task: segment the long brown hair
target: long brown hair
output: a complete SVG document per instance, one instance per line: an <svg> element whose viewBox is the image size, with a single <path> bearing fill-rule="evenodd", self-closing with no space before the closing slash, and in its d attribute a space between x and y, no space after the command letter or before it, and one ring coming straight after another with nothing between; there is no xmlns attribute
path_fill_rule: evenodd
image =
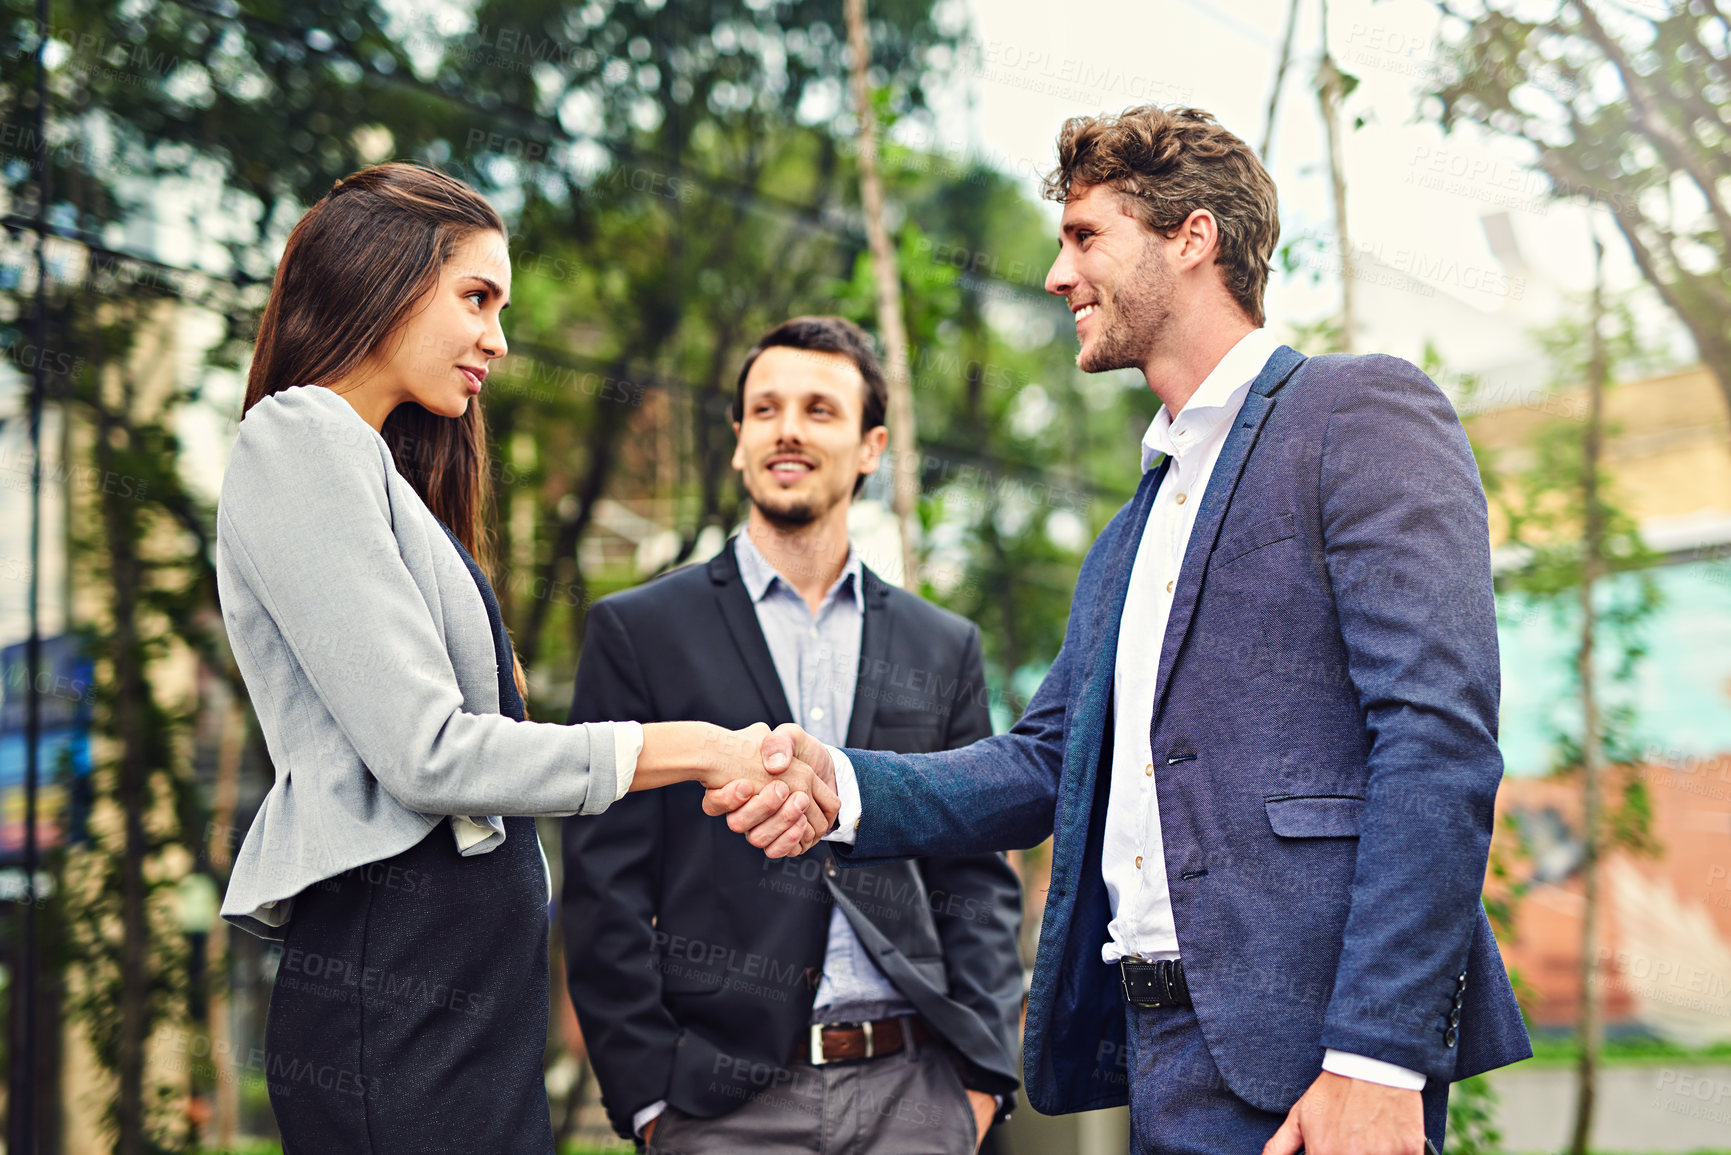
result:
<svg viewBox="0 0 1731 1155"><path fill-rule="evenodd" d="M483 197L454 177L416 164L390 163L364 169L342 179L299 220L290 234L260 323L242 413L273 392L300 385L328 386L354 371L396 334L414 306L438 283L441 269L459 244L479 231L507 232L501 216ZM381 429L398 469L491 578L496 577L489 517L489 451L480 397L474 397L461 417L445 418L411 401L396 406ZM520 669L515 668L519 691L526 690Z"/></svg>

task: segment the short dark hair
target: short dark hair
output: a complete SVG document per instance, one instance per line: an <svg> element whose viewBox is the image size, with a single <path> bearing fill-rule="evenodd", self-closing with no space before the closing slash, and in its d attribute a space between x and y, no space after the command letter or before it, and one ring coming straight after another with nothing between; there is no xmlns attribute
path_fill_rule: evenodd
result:
<svg viewBox="0 0 1731 1155"><path fill-rule="evenodd" d="M869 335L855 323L838 316L800 316L782 322L763 335L746 355L738 376L733 413L735 422L743 420L745 384L752 366L765 350L778 347L845 355L851 359L863 378L864 391L861 434L885 424L888 394L886 378ZM866 475L862 473L856 480L853 492L856 497L864 487Z"/></svg>
<svg viewBox="0 0 1731 1155"><path fill-rule="evenodd" d="M863 378L865 387L862 421L862 433L884 424L887 408L887 382L869 335L857 325L840 316L801 316L784 321L765 333L747 354L739 372L733 409L734 421L742 420L745 384L751 368L762 353L770 348L782 347L819 352L843 354L851 359Z"/></svg>
<svg viewBox="0 0 1731 1155"><path fill-rule="evenodd" d="M1203 110L1191 108L1169 110L1147 104L1116 115L1074 117L1065 122L1058 140L1058 166L1044 180L1043 195L1061 203L1087 186L1106 185L1127 196L1131 213L1149 228L1168 237L1194 210L1207 209L1215 218L1219 235L1217 258L1228 291L1254 325L1265 324L1263 298L1280 230L1275 185L1255 152Z"/></svg>

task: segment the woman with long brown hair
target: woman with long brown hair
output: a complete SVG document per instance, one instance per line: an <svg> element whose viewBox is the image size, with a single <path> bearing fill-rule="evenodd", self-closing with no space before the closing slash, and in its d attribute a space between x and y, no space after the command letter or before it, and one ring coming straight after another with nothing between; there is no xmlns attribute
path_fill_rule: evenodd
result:
<svg viewBox="0 0 1731 1155"><path fill-rule="evenodd" d="M239 925L283 944L266 1029L266 1079L287 1153L451 1151L551 1155L553 1145L542 1074L548 1003L548 875L532 816L598 813L627 792L682 781L764 780L757 728L735 733L702 723L558 725L526 721L523 678L492 592L484 503L489 453L480 403L490 364L507 351L500 319L512 286L504 223L485 199L454 178L419 166L388 163L340 180L291 232L261 324L240 427L219 500L216 562L224 621L277 775L239 851L222 914ZM835 815L835 794L800 765L765 787L807 817L797 841L811 843Z"/></svg>

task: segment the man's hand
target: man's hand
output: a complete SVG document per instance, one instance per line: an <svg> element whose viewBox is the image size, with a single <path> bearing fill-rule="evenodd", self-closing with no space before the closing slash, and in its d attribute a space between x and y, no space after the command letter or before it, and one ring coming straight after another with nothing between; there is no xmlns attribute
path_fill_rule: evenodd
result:
<svg viewBox="0 0 1731 1155"><path fill-rule="evenodd" d="M1323 1072L1293 1107L1280 1128L1265 1146L1261 1155L1295 1155L1302 1150L1308 1155L1424 1155L1425 1141L1421 1092Z"/></svg>
<svg viewBox="0 0 1731 1155"><path fill-rule="evenodd" d="M705 781L704 811L713 816L728 814L728 825L771 858L790 857L811 849L832 826L840 809L833 766L826 749L791 722L772 732L762 723L729 734L718 773Z"/></svg>
<svg viewBox="0 0 1731 1155"><path fill-rule="evenodd" d="M998 1105L996 1096L986 1093L968 1089L966 1094L976 1122L976 1152L997 1114Z"/></svg>
<svg viewBox="0 0 1731 1155"><path fill-rule="evenodd" d="M764 785L746 775L706 791L703 804L705 812L713 816L727 815L728 826L772 858L798 855L810 849L830 828L839 809L834 767L827 748L794 723L786 723L760 739L761 772L775 778ZM823 824L807 837L801 826L802 819L809 827L814 821L805 810L791 808L791 798L777 791L784 784L794 790L804 789L823 803Z"/></svg>

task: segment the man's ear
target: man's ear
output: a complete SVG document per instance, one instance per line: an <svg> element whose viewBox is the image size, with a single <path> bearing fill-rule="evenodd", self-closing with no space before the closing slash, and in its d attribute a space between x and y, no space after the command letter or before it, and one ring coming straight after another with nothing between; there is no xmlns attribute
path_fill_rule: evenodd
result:
<svg viewBox="0 0 1731 1155"><path fill-rule="evenodd" d="M1187 271L1216 256L1218 248L1218 225L1210 210L1198 209L1191 212L1169 238L1178 243L1172 258L1179 271Z"/></svg>
<svg viewBox="0 0 1731 1155"><path fill-rule="evenodd" d="M741 427L740 421L733 421L732 427L736 440L736 444L730 461L731 467L736 471L744 473L746 465L742 445L739 440Z"/></svg>
<svg viewBox="0 0 1731 1155"><path fill-rule="evenodd" d="M858 473L863 474L871 474L876 472L887 447L887 427L880 425L867 431L861 442Z"/></svg>

